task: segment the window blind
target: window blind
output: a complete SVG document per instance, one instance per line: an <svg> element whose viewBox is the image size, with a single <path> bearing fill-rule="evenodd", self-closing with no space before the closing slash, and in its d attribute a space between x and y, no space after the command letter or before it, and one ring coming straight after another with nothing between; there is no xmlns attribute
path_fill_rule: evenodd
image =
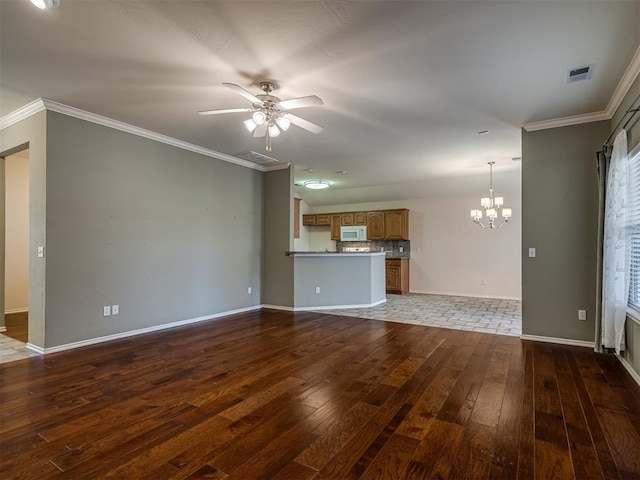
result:
<svg viewBox="0 0 640 480"><path fill-rule="evenodd" d="M629 189L630 203L628 211L629 215L629 222L627 225L630 231L631 242L630 267L629 300L628 304L635 309L640 311L640 150L630 159L629 166Z"/></svg>

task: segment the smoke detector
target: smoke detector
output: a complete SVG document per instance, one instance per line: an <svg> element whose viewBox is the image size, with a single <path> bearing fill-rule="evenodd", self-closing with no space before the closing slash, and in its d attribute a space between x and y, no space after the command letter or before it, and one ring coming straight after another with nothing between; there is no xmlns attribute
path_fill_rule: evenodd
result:
<svg viewBox="0 0 640 480"><path fill-rule="evenodd" d="M567 70L566 81L567 84L590 79L594 68L593 64L589 65L572 68Z"/></svg>

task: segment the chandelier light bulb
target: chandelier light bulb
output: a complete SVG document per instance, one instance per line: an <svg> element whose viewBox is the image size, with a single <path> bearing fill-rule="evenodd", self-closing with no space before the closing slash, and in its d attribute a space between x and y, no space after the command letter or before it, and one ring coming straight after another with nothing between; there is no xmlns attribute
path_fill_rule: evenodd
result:
<svg viewBox="0 0 640 480"><path fill-rule="evenodd" d="M260 111L257 111L253 113L252 118L256 125L261 125L265 122L266 118L266 116L264 112Z"/></svg>
<svg viewBox="0 0 640 480"><path fill-rule="evenodd" d="M491 207L491 199L488 197L485 197L481 198L481 205L483 208L487 208Z"/></svg>
<svg viewBox="0 0 640 480"><path fill-rule="evenodd" d="M243 122L247 130L251 133L257 128L257 124L252 120L254 119L248 119Z"/></svg>
<svg viewBox="0 0 640 480"><path fill-rule="evenodd" d="M270 125L268 128L269 135L274 138L280 135L280 131L278 127L275 125Z"/></svg>
<svg viewBox="0 0 640 480"><path fill-rule="evenodd" d="M496 209L492 208L490 208L486 210L486 216L492 220L496 218L497 214Z"/></svg>
<svg viewBox="0 0 640 480"><path fill-rule="evenodd" d="M289 119L283 117L276 119L276 123L281 130L286 132L289 128L291 123Z"/></svg>
<svg viewBox="0 0 640 480"><path fill-rule="evenodd" d="M504 201L503 197L495 197L494 200L494 205L498 207L502 206L504 202Z"/></svg>
<svg viewBox="0 0 640 480"><path fill-rule="evenodd" d="M502 210L502 215L505 220L507 220L511 218L512 214L512 210L509 208L505 208L503 209Z"/></svg>

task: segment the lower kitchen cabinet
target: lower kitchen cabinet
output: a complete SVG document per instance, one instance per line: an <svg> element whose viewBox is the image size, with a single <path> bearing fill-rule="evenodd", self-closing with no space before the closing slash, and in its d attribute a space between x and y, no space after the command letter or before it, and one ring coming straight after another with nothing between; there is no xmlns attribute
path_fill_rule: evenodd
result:
<svg viewBox="0 0 640 480"><path fill-rule="evenodd" d="M409 292L409 260L407 257L402 259L389 259L385 260L385 271L386 293L405 294Z"/></svg>

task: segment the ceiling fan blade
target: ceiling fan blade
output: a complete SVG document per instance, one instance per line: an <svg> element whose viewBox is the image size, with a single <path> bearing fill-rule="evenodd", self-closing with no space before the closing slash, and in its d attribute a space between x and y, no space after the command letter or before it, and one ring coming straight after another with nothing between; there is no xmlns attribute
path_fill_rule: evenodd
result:
<svg viewBox="0 0 640 480"><path fill-rule="evenodd" d="M314 106L319 106L324 104L322 100L318 96L313 95L285 100L278 103L279 107L285 110L289 110L299 108Z"/></svg>
<svg viewBox="0 0 640 480"><path fill-rule="evenodd" d="M262 124L257 126L253 133L253 137L257 138L266 136L267 128L268 127L267 122L266 122Z"/></svg>
<svg viewBox="0 0 640 480"><path fill-rule="evenodd" d="M238 85L230 83L222 83L226 86L235 92L241 95L253 103L256 103L262 105L263 101L259 99L259 98L242 87Z"/></svg>
<svg viewBox="0 0 640 480"><path fill-rule="evenodd" d="M323 127L320 126L299 117L291 114L285 114L284 117L290 120L294 124L313 133L317 134L323 132Z"/></svg>
<svg viewBox="0 0 640 480"><path fill-rule="evenodd" d="M232 113L249 112L253 110L254 109L248 108L235 108L233 109L225 109L211 110L199 111L198 114L201 115L212 115L223 114Z"/></svg>

